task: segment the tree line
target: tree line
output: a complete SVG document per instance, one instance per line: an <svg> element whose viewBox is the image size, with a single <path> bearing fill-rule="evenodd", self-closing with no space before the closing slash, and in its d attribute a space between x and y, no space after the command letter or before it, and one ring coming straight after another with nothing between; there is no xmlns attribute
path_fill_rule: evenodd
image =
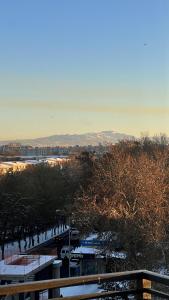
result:
<svg viewBox="0 0 169 300"><path fill-rule="evenodd" d="M57 226L60 222L64 223L66 216L63 212L61 214L57 213L58 210L65 211L70 211L72 206L75 193L83 186L86 174L87 176L86 170L79 160L72 159L71 161L66 163L61 166L57 166L51 167L47 164L43 164L31 166L22 172L9 173L3 176L0 176L0 245L2 249L2 256L4 256L4 244L10 240L19 240L23 239L28 235L30 236L47 229L52 226Z"/></svg>

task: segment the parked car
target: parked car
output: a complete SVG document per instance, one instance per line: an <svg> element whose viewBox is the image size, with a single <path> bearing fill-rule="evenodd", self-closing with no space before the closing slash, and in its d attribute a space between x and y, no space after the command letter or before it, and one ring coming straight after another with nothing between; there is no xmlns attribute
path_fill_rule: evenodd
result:
<svg viewBox="0 0 169 300"><path fill-rule="evenodd" d="M73 246L68 247L70 246L63 246L60 253L61 259L64 259L66 255L67 258L69 258L69 256L72 250L73 250Z"/></svg>
<svg viewBox="0 0 169 300"><path fill-rule="evenodd" d="M79 240L80 236L80 234L79 230L78 230L75 228L71 228L70 231L70 239L73 240Z"/></svg>

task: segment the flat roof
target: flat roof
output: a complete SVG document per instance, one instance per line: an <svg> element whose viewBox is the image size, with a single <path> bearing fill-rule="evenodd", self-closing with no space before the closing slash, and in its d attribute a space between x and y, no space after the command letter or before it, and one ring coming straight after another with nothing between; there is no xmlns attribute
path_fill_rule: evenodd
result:
<svg viewBox="0 0 169 300"><path fill-rule="evenodd" d="M100 254L101 251L100 250L93 247L85 247L81 246L76 248L72 251L70 252L73 254L93 254L95 255Z"/></svg>
<svg viewBox="0 0 169 300"><path fill-rule="evenodd" d="M56 260L58 256L40 255L13 255L13 256L5 260L0 261L0 279L8 279L12 280L15 278L24 278L37 273L41 270L54 263L59 265L58 266L58 267L62 265L60 260Z"/></svg>
<svg viewBox="0 0 169 300"><path fill-rule="evenodd" d="M70 252L73 254L79 254L86 255L84 254L96 255L100 255L98 254L102 255L102 250L100 247L99 249L94 247L81 246L76 248L72 251ZM126 252L110 251L111 252L106 251L105 254L105 256L107 256L111 258L113 258L126 259L127 257L127 256ZM102 257L104 257L103 255Z"/></svg>

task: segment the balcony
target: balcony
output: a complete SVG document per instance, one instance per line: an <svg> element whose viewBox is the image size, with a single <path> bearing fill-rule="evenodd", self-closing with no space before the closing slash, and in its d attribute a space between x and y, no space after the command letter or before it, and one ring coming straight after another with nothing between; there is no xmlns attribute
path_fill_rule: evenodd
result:
<svg viewBox="0 0 169 300"><path fill-rule="evenodd" d="M163 275L148 271L144 270L137 271L133 271L114 273L85 276L70 278L56 279L40 281L28 282L18 284L0 285L0 299L19 299L18 295L29 295L30 299L36 299L35 294L39 296L40 291L48 290L50 292L48 294L50 299L80 300L83 299L113 299L118 296L118 299L129 299L129 295L134 297L131 299L169 299L169 276ZM82 284L86 286L86 293L87 291L87 285L92 283L96 283L111 282L127 282L127 287L121 290L105 291L101 293L97 293L74 296L65 297L61 298L57 297L55 291L61 288L71 286L77 286Z"/></svg>

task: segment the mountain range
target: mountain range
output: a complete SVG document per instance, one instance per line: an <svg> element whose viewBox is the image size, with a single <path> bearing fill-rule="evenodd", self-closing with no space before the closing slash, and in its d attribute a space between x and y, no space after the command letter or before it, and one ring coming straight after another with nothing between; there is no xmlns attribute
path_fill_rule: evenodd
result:
<svg viewBox="0 0 169 300"><path fill-rule="evenodd" d="M113 131L104 131L95 133L75 134L63 134L65 135L60 134L44 137L32 139L22 139L12 140L0 141L0 145L2 145L12 143L21 143L22 145L39 146L37 147L50 146L73 146L77 145L82 146L91 145L95 146L96 145L103 144L103 145L112 143L113 144L121 140L133 140L135 136L127 135L129 134L120 133Z"/></svg>

